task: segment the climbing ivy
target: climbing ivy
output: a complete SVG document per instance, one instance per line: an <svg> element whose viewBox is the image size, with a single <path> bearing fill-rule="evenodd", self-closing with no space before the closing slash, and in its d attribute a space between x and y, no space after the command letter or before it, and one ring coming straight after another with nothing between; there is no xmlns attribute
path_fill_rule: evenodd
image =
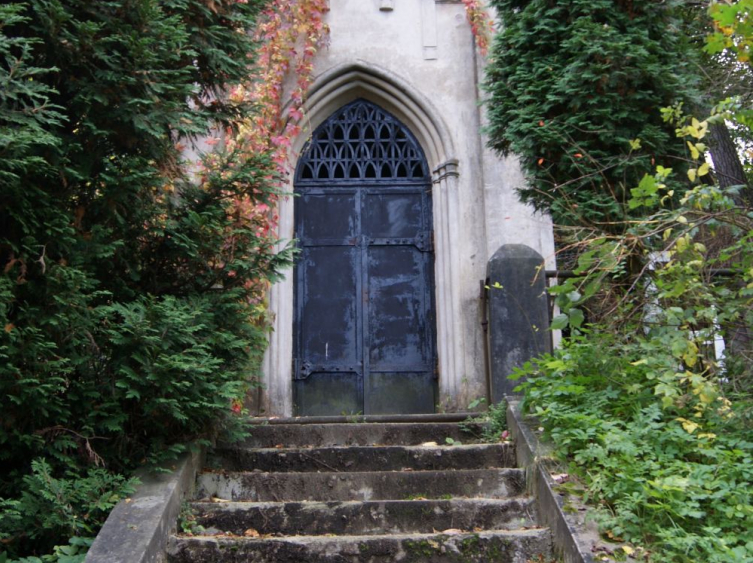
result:
<svg viewBox="0 0 753 563"><path fill-rule="evenodd" d="M494 28L493 22L484 4L481 0L462 0L466 11L467 18L479 52L482 56L486 56L487 54Z"/></svg>

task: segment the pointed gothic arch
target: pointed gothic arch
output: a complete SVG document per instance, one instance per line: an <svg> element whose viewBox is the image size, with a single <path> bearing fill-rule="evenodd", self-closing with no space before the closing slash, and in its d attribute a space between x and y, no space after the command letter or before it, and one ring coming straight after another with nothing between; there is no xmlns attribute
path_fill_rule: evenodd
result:
<svg viewBox="0 0 753 563"><path fill-rule="evenodd" d="M411 132L425 154L432 185L435 241L435 260L434 267L437 337L439 402L457 396L465 373L460 274L461 264L458 227L459 223L458 162L454 158L454 144L450 133L441 117L427 100L410 86L409 82L392 73L374 66L351 64L335 67L319 76L310 90L306 105L306 128L293 143L293 154L301 155L313 131L337 110L358 99L370 101L394 116ZM264 366L265 397L263 406L268 414L290 416L293 412L293 356L294 290L292 276L287 276L286 280L272 287L270 295L270 310L275 319ZM282 198L279 208L281 239L292 240L295 232L294 202L292 198ZM296 169L296 162L290 162L291 171ZM294 188L291 179L290 192Z"/></svg>
<svg viewBox="0 0 753 563"><path fill-rule="evenodd" d="M342 412L372 414L433 414L436 404L436 326L435 322L431 179L423 150L408 129L390 114L368 100L358 99L337 110L314 131L298 162L295 178L295 234L300 252L294 270L294 412L296 416L338 415Z"/></svg>
<svg viewBox="0 0 753 563"><path fill-rule="evenodd" d="M374 103L394 116L410 130L424 151L428 163L432 171L453 158L455 151L452 136L441 115L433 106L430 101L413 87L410 82L387 70L374 65L355 64L339 65L319 75L314 82L308 94L306 104L306 115L309 134L339 108L357 99L364 99ZM304 132L294 143L293 148L296 154L300 154L309 136Z"/></svg>

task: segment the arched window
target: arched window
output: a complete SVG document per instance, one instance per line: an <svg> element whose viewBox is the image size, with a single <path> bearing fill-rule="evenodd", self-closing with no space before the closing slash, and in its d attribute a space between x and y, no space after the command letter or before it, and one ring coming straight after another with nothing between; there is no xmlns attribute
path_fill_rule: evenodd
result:
<svg viewBox="0 0 753 563"><path fill-rule="evenodd" d="M416 140L402 124L389 114L377 106L364 100L357 100L338 111L318 128L305 148L303 157L298 166L298 181L355 179L374 180L429 180L429 172L425 157Z"/></svg>

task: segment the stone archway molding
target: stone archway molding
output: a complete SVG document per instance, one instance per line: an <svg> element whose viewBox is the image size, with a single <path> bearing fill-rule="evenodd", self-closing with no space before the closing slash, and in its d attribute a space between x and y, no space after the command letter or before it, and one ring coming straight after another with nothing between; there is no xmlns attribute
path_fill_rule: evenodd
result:
<svg viewBox="0 0 753 563"><path fill-rule="evenodd" d="M305 106L306 120L301 134L293 141L291 154L299 156L312 132L339 108L359 98L375 103L399 119L415 136L421 145L432 170L435 244L435 292L437 316L437 345L439 361L439 397L441 404L456 408L464 371L465 344L463 340L460 282L458 164L451 135L440 115L425 97L400 76L364 61L336 66L318 75L309 92ZM274 319L274 326L264 363L264 399L261 406L267 416L292 416L293 310L293 279L290 275L270 289L269 307ZM290 241L294 236L293 200L287 197L281 199L279 205L279 230L281 239ZM290 163L291 171L295 169L296 160ZM291 173L289 191L293 192Z"/></svg>
<svg viewBox="0 0 753 563"><path fill-rule="evenodd" d="M432 106L428 99L418 92L406 81L392 72L362 61L353 64L340 65L328 70L317 76L309 92L305 105L307 122L304 133L297 138L293 145L294 153L299 154L311 132L338 109L346 104L359 98L364 98L378 105L396 117L411 130L423 148L432 171L455 155L451 136L440 115Z"/></svg>

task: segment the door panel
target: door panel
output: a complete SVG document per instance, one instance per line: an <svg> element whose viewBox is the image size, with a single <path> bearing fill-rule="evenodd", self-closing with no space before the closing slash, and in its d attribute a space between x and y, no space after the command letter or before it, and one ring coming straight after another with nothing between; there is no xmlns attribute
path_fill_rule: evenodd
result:
<svg viewBox="0 0 753 563"><path fill-rule="evenodd" d="M426 330L425 283L421 253L414 248L403 246L369 247L368 266L369 288L367 333L369 337L369 357L371 370L379 370L389 366L392 371L405 365L415 370L421 365L426 371L430 368L423 336Z"/></svg>
<svg viewBox="0 0 753 563"><path fill-rule="evenodd" d="M431 391L435 384L433 376L427 372L411 373L404 372L396 373L384 373L372 371L366 384L365 395L365 412L369 414L429 414L435 412L435 396Z"/></svg>
<svg viewBox="0 0 753 563"><path fill-rule="evenodd" d="M373 189L366 196L363 223L363 229L366 236L377 238L389 237L404 238L410 238L418 236L424 227L421 193L374 193Z"/></svg>
<svg viewBox="0 0 753 563"><path fill-rule="evenodd" d="M353 414L364 412L362 397L362 380L356 374L331 372L314 372L307 379L295 381L296 409L296 416L333 416Z"/></svg>
<svg viewBox="0 0 753 563"><path fill-rule="evenodd" d="M298 210L302 215L299 222L301 230L296 237L308 244L331 241L344 241L356 235L357 206L356 205L356 193L327 193L323 190L318 190L323 193L306 194L302 196L303 201L298 206Z"/></svg>
<svg viewBox="0 0 753 563"><path fill-rule="evenodd" d="M360 265L360 254L356 246L327 246L303 248L304 256L301 269L303 273L302 285L303 293L302 323L302 352L307 361L314 365L348 367L352 369L360 360L360 344L358 334L358 320L359 314L356 296L358 286Z"/></svg>

